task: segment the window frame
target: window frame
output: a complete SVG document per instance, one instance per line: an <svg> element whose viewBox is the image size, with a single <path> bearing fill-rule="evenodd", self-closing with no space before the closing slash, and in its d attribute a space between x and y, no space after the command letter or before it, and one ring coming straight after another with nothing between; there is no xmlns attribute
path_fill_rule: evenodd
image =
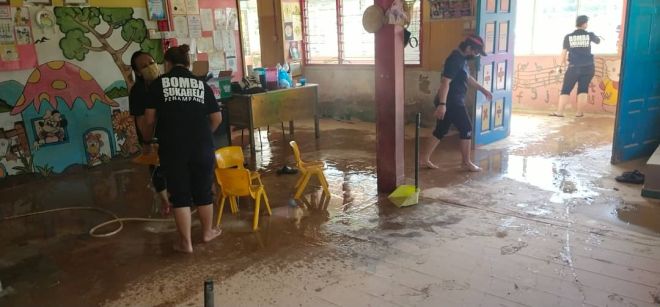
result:
<svg viewBox="0 0 660 307"><path fill-rule="evenodd" d="M338 63L310 63L308 48L308 37L307 30L309 26L308 11L307 4L308 0L300 0L302 22L303 27L302 32L303 38L301 47L302 51L303 63L307 66L326 66L330 65L348 67L373 67L375 63L368 64L366 63L356 63L358 64L345 63L343 46L344 45L343 20L343 0L335 0L336 11L337 29ZM419 48L419 63L413 64L405 64L405 54L404 57L404 66L409 67L423 67L423 42L424 4L425 0L416 0L420 2L419 21L419 25L418 46L415 48Z"/></svg>

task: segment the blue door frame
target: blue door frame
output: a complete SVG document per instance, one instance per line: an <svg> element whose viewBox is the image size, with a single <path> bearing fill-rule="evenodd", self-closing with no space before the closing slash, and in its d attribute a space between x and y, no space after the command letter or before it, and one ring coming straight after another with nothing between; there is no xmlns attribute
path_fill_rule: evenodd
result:
<svg viewBox="0 0 660 307"><path fill-rule="evenodd" d="M628 0L625 21L621 75L621 83L614 134L612 164L650 156L660 143L660 0Z"/></svg>
<svg viewBox="0 0 660 307"><path fill-rule="evenodd" d="M477 64L478 70L477 81L493 93L493 99L489 102L482 93L477 93L475 106L474 129L474 145L476 146L488 144L508 137L510 133L512 102L512 79L514 64L514 39L516 0L479 0L477 7L477 24L478 34L484 39L487 56L481 56Z"/></svg>

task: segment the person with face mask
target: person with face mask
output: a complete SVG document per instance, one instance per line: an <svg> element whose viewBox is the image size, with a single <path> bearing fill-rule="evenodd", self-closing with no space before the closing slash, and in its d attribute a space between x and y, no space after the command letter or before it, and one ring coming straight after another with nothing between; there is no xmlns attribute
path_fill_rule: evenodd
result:
<svg viewBox="0 0 660 307"><path fill-rule="evenodd" d="M577 82L577 108L576 117L584 117L583 109L588 100L589 85L595 73L594 57L591 51L591 43L600 44L600 38L592 32L587 32L589 17L584 15L576 17L576 30L566 35L563 42L563 50L561 56L562 67L566 67L568 59L568 67L564 76L563 82L559 99L557 111L550 114L551 116L564 117L564 108L568 104L571 92Z"/></svg>
<svg viewBox="0 0 660 307"><path fill-rule="evenodd" d="M160 69L150 54L142 51L136 51L131 58L131 67L135 76L135 83L131 89L129 95L129 112L134 118L139 143L140 142L143 154L151 152L152 144L145 143L141 132L145 125L144 118L145 109L148 97L148 86L156 79L160 76ZM169 201L165 176L161 168L156 165L150 165L149 168L153 187L159 196L161 203L161 214L168 215L171 209L171 205Z"/></svg>
<svg viewBox="0 0 660 307"><path fill-rule="evenodd" d="M142 132L147 142L153 139L154 126L157 118L158 124L155 131L159 145L158 152L161 166L165 172L175 219L180 239L173 247L177 252L193 253L191 237L191 206L196 205L202 228L202 241L208 242L220 235L221 231L213 228L212 186L214 182L215 150L212 134L220 124L222 119L218 104L210 87L204 82L199 80L190 70L189 45L183 45L166 50L165 55L165 74L151 83L145 113L145 128Z"/></svg>
<svg viewBox="0 0 660 307"><path fill-rule="evenodd" d="M475 35L470 35L453 51L445 61L439 89L434 101L435 109L434 115L437 119L433 135L429 140L422 158L422 165L428 168L437 169L438 167L430 161L431 155L441 140L447 133L452 124L459 130L460 148L462 159L462 168L467 171L476 172L482 170L471 161L471 148L472 126L469 114L464 102L467 91L469 85L475 87L487 97L488 101L492 100L492 94L470 75L467 61L475 59L479 55L486 55L482 38Z"/></svg>

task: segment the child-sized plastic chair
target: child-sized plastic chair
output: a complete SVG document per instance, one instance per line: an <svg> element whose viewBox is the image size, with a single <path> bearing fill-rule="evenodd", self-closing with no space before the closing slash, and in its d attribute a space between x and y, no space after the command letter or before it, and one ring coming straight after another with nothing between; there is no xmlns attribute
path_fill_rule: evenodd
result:
<svg viewBox="0 0 660 307"><path fill-rule="evenodd" d="M244 169L244 155L241 146L228 146L216 150L215 153L216 160L216 164L218 168L233 168ZM250 171L250 178L258 180L259 184L262 184L259 173Z"/></svg>
<svg viewBox="0 0 660 307"><path fill-rule="evenodd" d="M294 199L299 199L304 191L309 181L312 176L316 176L318 180L322 187L323 191L327 197L331 197L328 188L328 184L323 171L325 164L323 161L314 161L306 162L302 161L300 151L298 146L295 141L291 141L290 146L292 147L297 166L300 171L301 175L297 181L295 186L296 190L294 195Z"/></svg>
<svg viewBox="0 0 660 307"><path fill-rule="evenodd" d="M253 232L258 229L259 214L262 197L269 215L272 215L272 213L266 193L263 184L253 185L252 182L249 170L233 168L224 169L216 168L215 172L218 183L222 186L223 193L223 197L219 206L216 225L220 225L225 202L226 198L229 198L233 205L236 205L236 198L243 196L248 196L255 200L253 224Z"/></svg>
<svg viewBox="0 0 660 307"><path fill-rule="evenodd" d="M215 151L216 165L216 169L227 169L229 168L244 169L244 155L241 146L228 146L219 149ZM232 214L238 214L237 200L235 199L230 199L230 207ZM251 181L256 179L259 185L262 185L259 172L250 172L250 177ZM225 201L227 197L220 186L221 196L222 201Z"/></svg>

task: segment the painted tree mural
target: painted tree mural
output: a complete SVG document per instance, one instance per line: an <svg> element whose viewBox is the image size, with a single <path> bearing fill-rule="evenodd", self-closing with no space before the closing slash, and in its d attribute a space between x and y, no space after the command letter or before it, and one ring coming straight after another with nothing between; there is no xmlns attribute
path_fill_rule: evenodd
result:
<svg viewBox="0 0 660 307"><path fill-rule="evenodd" d="M54 11L59 28L66 36L60 40L59 45L65 57L72 60L84 61L86 56L90 52L105 52L109 53L122 75L128 87L132 87L134 82L130 65L124 62L123 56L132 44L139 44L140 49L153 55L157 62L162 62L163 54L160 41L148 39L146 26L143 19L133 17L134 12L133 8L63 7L56 7ZM115 31L119 31L124 42L122 46L112 46L108 39L114 35ZM102 33L96 28L105 28L102 23L106 24L108 29Z"/></svg>

